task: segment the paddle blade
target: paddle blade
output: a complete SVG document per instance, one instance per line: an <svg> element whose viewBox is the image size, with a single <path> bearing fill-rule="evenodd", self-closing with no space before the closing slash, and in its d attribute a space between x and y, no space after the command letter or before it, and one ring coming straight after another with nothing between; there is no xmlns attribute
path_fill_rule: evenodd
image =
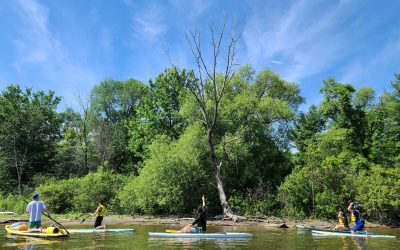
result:
<svg viewBox="0 0 400 250"><path fill-rule="evenodd" d="M165 232L170 233L178 233L181 231L179 230L174 230L169 229L165 230Z"/></svg>

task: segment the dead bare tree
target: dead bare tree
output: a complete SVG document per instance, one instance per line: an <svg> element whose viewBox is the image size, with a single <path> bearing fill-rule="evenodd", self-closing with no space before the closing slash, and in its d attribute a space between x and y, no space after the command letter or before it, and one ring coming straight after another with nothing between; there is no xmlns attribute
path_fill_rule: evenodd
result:
<svg viewBox="0 0 400 250"><path fill-rule="evenodd" d="M221 205L222 206L224 215L231 218L235 216L232 211L228 203L221 177L221 169L223 165L223 156L218 156L215 149L215 128L219 115L219 109L225 93L235 73L237 64L235 63L236 49L236 44L241 35L236 33L236 29L234 27L232 35L228 38L225 37L225 33L227 17L225 16L222 29L218 32L213 22L209 25L209 29L211 37L211 46L212 52L211 63L207 64L201 44L199 31L192 31L186 34L186 37L197 65L197 74L188 81L187 86L190 91L193 95L199 108L202 118L201 120L207 131L207 139L212 168L216 179L217 188ZM223 72L218 75L219 68ZM219 64L221 61L222 67Z"/></svg>

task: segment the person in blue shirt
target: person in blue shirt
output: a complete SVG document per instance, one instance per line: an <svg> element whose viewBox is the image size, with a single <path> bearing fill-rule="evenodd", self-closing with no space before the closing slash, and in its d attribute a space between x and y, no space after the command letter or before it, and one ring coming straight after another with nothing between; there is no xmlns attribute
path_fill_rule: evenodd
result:
<svg viewBox="0 0 400 250"><path fill-rule="evenodd" d="M348 210L350 213L352 223L353 222L355 222L355 226L351 229L352 232L361 231L364 227L364 220L361 216L359 211L360 207L359 205L352 202L351 202L349 206L348 205Z"/></svg>
<svg viewBox="0 0 400 250"><path fill-rule="evenodd" d="M26 210L30 215L28 228L31 229L39 229L41 226L41 219L42 211L48 211L44 202L39 200L39 194L35 193L32 197L33 201L28 204Z"/></svg>

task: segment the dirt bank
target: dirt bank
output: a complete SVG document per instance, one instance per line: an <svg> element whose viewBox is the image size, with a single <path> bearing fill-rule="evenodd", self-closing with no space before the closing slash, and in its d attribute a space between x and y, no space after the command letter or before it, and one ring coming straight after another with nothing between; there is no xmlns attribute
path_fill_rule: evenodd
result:
<svg viewBox="0 0 400 250"><path fill-rule="evenodd" d="M239 220L237 221L211 218L208 221L208 225L227 226L253 226L251 225L277 228L292 228L296 225L305 225L326 228L331 228L335 226L336 221L312 220L301 220L273 217L269 217L265 218L248 218L244 220ZM166 217L138 216L121 215L111 215L106 216L103 223L109 225L169 225L182 226L187 224L194 219L192 218ZM65 226L89 225L93 225L93 217L88 217L82 225L81 220L86 216L64 215L54 215L52 217ZM0 217L0 224L6 224L18 221L26 221L28 217L27 215L10 215L4 216L4 215ZM366 222L366 228L394 228L388 225L383 225L370 222ZM43 224L51 224L51 220L44 218Z"/></svg>

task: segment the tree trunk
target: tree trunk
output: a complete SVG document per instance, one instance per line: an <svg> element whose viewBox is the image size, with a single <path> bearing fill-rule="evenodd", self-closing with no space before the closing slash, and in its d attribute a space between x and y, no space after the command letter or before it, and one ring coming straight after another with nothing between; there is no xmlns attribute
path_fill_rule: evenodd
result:
<svg viewBox="0 0 400 250"><path fill-rule="evenodd" d="M223 209L223 214L229 217L233 217L233 213L227 201L220 175L220 171L216 171L215 174L217 184L217 188L221 205Z"/></svg>
<svg viewBox="0 0 400 250"><path fill-rule="evenodd" d="M22 170L21 172L18 166L18 164L15 164L16 172L17 170L18 186L18 192L21 196L22 192Z"/></svg>
<svg viewBox="0 0 400 250"><path fill-rule="evenodd" d="M213 133L212 129L208 129L208 144L210 152L212 166L214 170L216 180L217 184L217 188L221 205L223 209L223 214L229 217L233 217L233 213L227 201L226 197L221 178L221 174L220 167L221 167L218 163L217 157L215 151L214 144L212 139L213 135Z"/></svg>

